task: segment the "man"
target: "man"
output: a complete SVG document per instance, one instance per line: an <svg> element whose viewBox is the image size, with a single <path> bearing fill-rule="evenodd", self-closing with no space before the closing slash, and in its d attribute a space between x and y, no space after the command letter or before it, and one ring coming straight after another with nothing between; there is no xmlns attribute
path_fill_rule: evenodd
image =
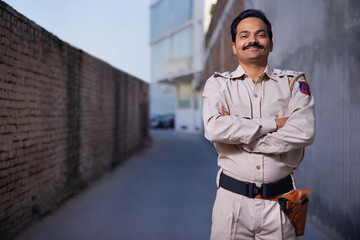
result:
<svg viewBox="0 0 360 240"><path fill-rule="evenodd" d="M273 49L271 25L264 14L258 10L249 9L242 12L233 21L231 26L232 44L233 53L238 57L239 67L232 73L216 73L208 79L205 85L203 95L203 118L206 138L213 142L218 153L218 163L220 170L217 179L218 188L213 210L213 220L211 236L212 240L229 239L297 239L294 228L286 215L282 212L278 203L270 198L285 194L296 188L292 172L302 160L304 152L304 147L309 145L313 142L315 130L314 109L314 102L305 75L294 71L272 69L268 64L268 55Z"/></svg>

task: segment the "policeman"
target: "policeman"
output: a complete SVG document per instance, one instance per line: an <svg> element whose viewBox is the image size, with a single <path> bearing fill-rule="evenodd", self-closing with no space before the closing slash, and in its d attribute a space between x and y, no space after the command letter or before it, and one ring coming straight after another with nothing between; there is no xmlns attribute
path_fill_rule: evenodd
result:
<svg viewBox="0 0 360 240"><path fill-rule="evenodd" d="M248 9L239 14L233 21L231 26L232 44L233 53L238 57L239 67L232 73L216 73L208 79L205 85L203 95L203 118L206 138L214 144L218 154L218 164L220 168L217 179L218 189L213 209L211 239L215 240L230 239L297 239L294 228L286 215L282 212L278 203L270 198L285 194L296 188L292 172L300 163L304 154L304 147L309 145L313 142L315 133L314 102L305 74L293 71L273 69L268 65L268 55L273 49L271 24L261 10Z"/></svg>

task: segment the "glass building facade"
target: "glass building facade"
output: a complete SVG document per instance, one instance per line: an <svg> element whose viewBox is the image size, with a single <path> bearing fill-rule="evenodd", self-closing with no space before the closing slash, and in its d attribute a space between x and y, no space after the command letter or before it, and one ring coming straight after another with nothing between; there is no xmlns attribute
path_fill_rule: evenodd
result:
<svg viewBox="0 0 360 240"><path fill-rule="evenodd" d="M161 86L156 82L172 74L191 70L193 63L193 0L153 0L151 3L151 28L150 32L151 36L151 80L152 84L151 89L151 112L155 114L174 113L176 104L176 91L175 86Z"/></svg>
<svg viewBox="0 0 360 240"><path fill-rule="evenodd" d="M155 81L165 76L182 71L190 70L192 67L192 27L191 25L168 37L161 39L152 45L151 52L151 56L152 78Z"/></svg>
<svg viewBox="0 0 360 240"><path fill-rule="evenodd" d="M151 40L154 40L171 31L187 22L191 21L193 16L193 0L163 0L161 1L153 1L151 9L151 22L152 26L151 31Z"/></svg>
<svg viewBox="0 0 360 240"><path fill-rule="evenodd" d="M199 131L201 123L199 115L199 100L200 96L198 84L200 77L199 73L202 72L203 64L202 58L204 33L203 30L203 0L151 0L151 28L150 32L151 36L151 86L150 90L151 98L151 105L150 110L152 114L158 114L175 113L175 129L181 131L190 131L194 132Z"/></svg>

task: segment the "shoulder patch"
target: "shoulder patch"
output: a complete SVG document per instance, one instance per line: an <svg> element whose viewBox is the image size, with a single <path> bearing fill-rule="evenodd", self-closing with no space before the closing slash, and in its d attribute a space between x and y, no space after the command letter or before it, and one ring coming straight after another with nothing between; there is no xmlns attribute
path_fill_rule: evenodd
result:
<svg viewBox="0 0 360 240"><path fill-rule="evenodd" d="M310 88L308 83L305 81L299 81L299 88L301 93L311 96Z"/></svg>

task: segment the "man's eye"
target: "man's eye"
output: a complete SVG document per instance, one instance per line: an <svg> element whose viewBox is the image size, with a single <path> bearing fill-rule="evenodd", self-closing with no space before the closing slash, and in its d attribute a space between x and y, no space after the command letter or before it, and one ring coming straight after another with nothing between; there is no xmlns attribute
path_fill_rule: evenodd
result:
<svg viewBox="0 0 360 240"><path fill-rule="evenodd" d="M242 39L246 39L248 37L245 35L241 35L240 38Z"/></svg>
<svg viewBox="0 0 360 240"><path fill-rule="evenodd" d="M258 37L265 38L265 34L258 34Z"/></svg>

